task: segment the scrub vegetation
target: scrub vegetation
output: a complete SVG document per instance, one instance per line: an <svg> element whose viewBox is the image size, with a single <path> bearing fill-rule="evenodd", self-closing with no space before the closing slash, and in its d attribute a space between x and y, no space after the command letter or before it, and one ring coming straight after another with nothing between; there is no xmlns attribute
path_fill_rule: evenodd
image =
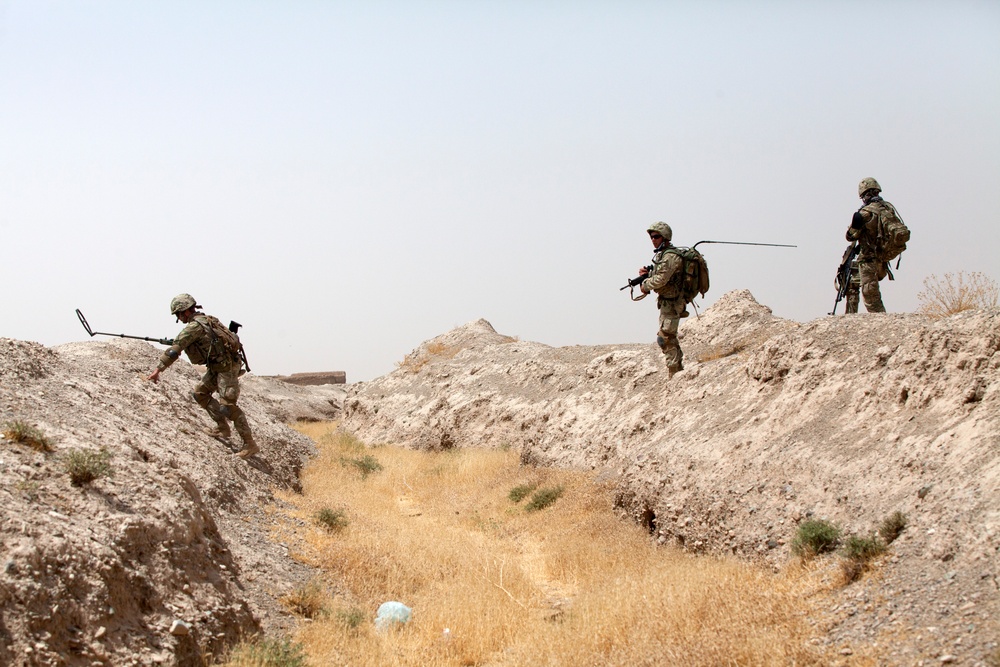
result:
<svg viewBox="0 0 1000 667"><path fill-rule="evenodd" d="M311 423L296 427L318 443L319 454L302 473L302 494L287 492L280 499L294 507L278 538L297 545L296 557L322 570L324 578L336 583L320 606L330 611L301 624L295 638L312 664L389 665L522 665L751 664L755 665L830 664L832 656L817 639L822 633L810 616L835 584L817 568L796 559L779 574L734 559L692 556L672 547L656 546L641 527L622 519L613 511L612 490L581 472L520 466L516 451L455 449L435 453L381 445L377 450L383 469L378 475L360 476L340 464L344 455L358 456L359 442L336 433L335 424ZM394 599L413 609L412 620L396 629L378 632L372 621L379 605ZM343 507L353 519L343 530L332 532L308 520L324 507ZM545 511L529 511L519 501L537 496Z"/></svg>

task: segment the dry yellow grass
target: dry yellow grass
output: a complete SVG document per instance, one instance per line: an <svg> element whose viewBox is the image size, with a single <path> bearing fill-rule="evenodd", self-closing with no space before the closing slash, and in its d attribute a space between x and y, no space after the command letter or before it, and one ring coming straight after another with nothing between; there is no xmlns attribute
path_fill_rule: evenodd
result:
<svg viewBox="0 0 1000 667"><path fill-rule="evenodd" d="M441 343L433 342L427 345L425 349L406 356L401 362L397 362L396 367L412 373L416 373L428 363L432 358L451 359L462 349L458 346L448 346Z"/></svg>
<svg viewBox="0 0 1000 667"><path fill-rule="evenodd" d="M613 511L610 492L584 473L519 467L517 453L493 450L415 451L392 447L371 448L335 432L333 424L303 424L299 429L316 440L321 452L303 473L303 493L283 495L307 525L300 534L302 559L322 568L344 593L326 603L331 613L302 626L298 635L312 664L365 666L408 665L761 665L831 664L831 656L810 640L819 632L809 621L809 610L830 586L807 567L796 566L776 575L734 560L689 556L674 549L654 546L642 528L620 520ZM554 504L531 513L508 497L510 490L521 484L564 488ZM379 605L387 600L397 600L413 608L413 620L395 631L377 632L371 622ZM321 507L346 508L347 528L334 534L307 521ZM338 462L344 456L360 453L375 457L384 468L366 477ZM851 664L872 664L855 652Z"/></svg>
<svg viewBox="0 0 1000 667"><path fill-rule="evenodd" d="M991 308L997 308L1000 291L995 281L980 272L958 272L957 274L947 273L941 278L932 274L924 280L924 290L918 293L918 312L934 318L940 318L968 310Z"/></svg>

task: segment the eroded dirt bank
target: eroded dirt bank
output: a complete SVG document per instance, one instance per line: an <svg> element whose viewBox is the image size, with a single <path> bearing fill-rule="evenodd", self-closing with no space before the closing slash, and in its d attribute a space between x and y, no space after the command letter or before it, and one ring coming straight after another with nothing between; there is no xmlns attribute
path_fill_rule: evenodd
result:
<svg viewBox="0 0 1000 667"><path fill-rule="evenodd" d="M904 512L910 524L872 574L842 589L822 623L829 641L844 645L846 660L857 642L890 644L886 659L906 665L921 660L983 665L996 656L1000 630L1000 311L970 312L935 322L919 315L866 315L829 317L802 324L776 318L746 290L726 294L699 318L686 319L681 327L686 369L669 382L654 344L554 348L501 335L482 319L421 344L395 372L371 382L350 386L342 426L370 443L389 442L428 448L514 446L525 462L596 469L617 478L620 510L648 527L656 539L699 551L734 554L779 565L790 558L789 543L802 519L825 518L856 534L868 535L891 512Z"/></svg>
<svg viewBox="0 0 1000 667"><path fill-rule="evenodd" d="M232 454L236 450L203 434L210 421L189 395L201 372L185 362L174 364L157 386L143 379L155 365L159 352L143 342L124 341L76 343L49 349L35 343L0 338L0 423L23 421L37 427L51 442L53 452L43 452L0 438L0 665L199 665L242 637L290 623L274 599L311 574L268 537L269 518L264 511L275 488L296 488L300 468L313 452L312 442L284 425L296 419L336 418L344 391L342 387L295 387L273 380L245 376L241 401L263 450L259 457L245 462ZM65 467L70 451L107 452L113 474L80 488L72 486Z"/></svg>

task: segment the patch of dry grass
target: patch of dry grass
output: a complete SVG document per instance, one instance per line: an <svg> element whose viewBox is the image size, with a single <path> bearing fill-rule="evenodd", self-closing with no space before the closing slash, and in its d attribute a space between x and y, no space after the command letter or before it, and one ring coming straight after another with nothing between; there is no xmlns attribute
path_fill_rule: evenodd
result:
<svg viewBox="0 0 1000 667"><path fill-rule="evenodd" d="M941 318L968 310L993 308L997 308L1000 292L997 283L981 272L946 273L940 278L933 274L924 279L924 290L918 293L918 312L934 318Z"/></svg>
<svg viewBox="0 0 1000 667"><path fill-rule="evenodd" d="M40 429L22 420L12 420L3 424L1 432L6 439L19 443L24 444L37 451L42 452L52 452L53 448L50 440Z"/></svg>
<svg viewBox="0 0 1000 667"><path fill-rule="evenodd" d="M766 330L741 340L713 345L708 348L696 354L695 358L699 363L703 363L724 358L738 354L746 350L755 348L761 346L770 336Z"/></svg>
<svg viewBox="0 0 1000 667"><path fill-rule="evenodd" d="M672 548L656 547L641 527L621 521L612 510L611 489L597 485L587 473L535 468L530 477L539 488L562 488L558 501L539 513L511 503L510 490L525 482L515 451L457 450L422 452L393 447L378 448L384 470L365 479L339 465L346 451L357 453L358 441L331 433L317 434L318 424L301 428L317 439L320 453L302 474L303 494L282 494L298 518L311 517L320 507L347 507L353 521L336 535L308 523L299 529L306 545L300 557L323 569L345 593L332 601L333 613L302 626L298 635L312 664L367 665L655 665L790 665L830 664L832 657L810 641L816 631L807 620L811 596L822 596L826 585L799 564L778 575L731 559L692 557ZM395 599L413 608L413 620L398 630L379 633L371 623L379 604ZM365 622L345 623L343 617L364 610Z"/></svg>
<svg viewBox="0 0 1000 667"><path fill-rule="evenodd" d="M418 350L411 354L406 355L402 361L396 364L397 368L412 373L417 373L428 363L433 359L448 359L452 358L461 350L461 346L449 346L436 342L431 342L425 346L422 350Z"/></svg>

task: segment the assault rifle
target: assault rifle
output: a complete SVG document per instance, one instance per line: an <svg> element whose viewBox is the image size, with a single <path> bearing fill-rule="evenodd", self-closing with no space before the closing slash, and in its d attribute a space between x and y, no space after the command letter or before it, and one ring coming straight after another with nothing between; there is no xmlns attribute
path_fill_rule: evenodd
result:
<svg viewBox="0 0 1000 667"><path fill-rule="evenodd" d="M708 244L719 244L742 245L796 248L796 245L748 242L736 242L707 240L703 240L694 244L690 249L696 249L697 246L703 243ZM644 280L648 278L653 269L653 265L649 265L644 268L648 271L646 274L630 279L626 285L621 287L619 291L626 289L634 289L634 287L640 285ZM637 300L634 296L634 294L631 290L629 294L633 294L632 299L635 301L640 300L646 295L641 295Z"/></svg>
<svg viewBox="0 0 1000 667"><path fill-rule="evenodd" d="M837 276L837 283L838 291L834 305L830 315L835 315L837 306L841 300L845 297L850 284L852 263L860 250L860 246L858 242L854 241L844 254L843 260L838 269Z"/></svg>
<svg viewBox="0 0 1000 667"><path fill-rule="evenodd" d="M93 331L80 309L76 309L76 314L87 333L92 337L98 335L102 335L141 340L158 343L164 345L169 346L173 344L173 339L163 338L154 338L138 336L100 332Z"/></svg>
<svg viewBox="0 0 1000 667"><path fill-rule="evenodd" d="M240 342L239 351L239 355L247 372L251 371L243 345ZM242 325L239 323L231 320L227 328L233 333L238 335L238 330Z"/></svg>

